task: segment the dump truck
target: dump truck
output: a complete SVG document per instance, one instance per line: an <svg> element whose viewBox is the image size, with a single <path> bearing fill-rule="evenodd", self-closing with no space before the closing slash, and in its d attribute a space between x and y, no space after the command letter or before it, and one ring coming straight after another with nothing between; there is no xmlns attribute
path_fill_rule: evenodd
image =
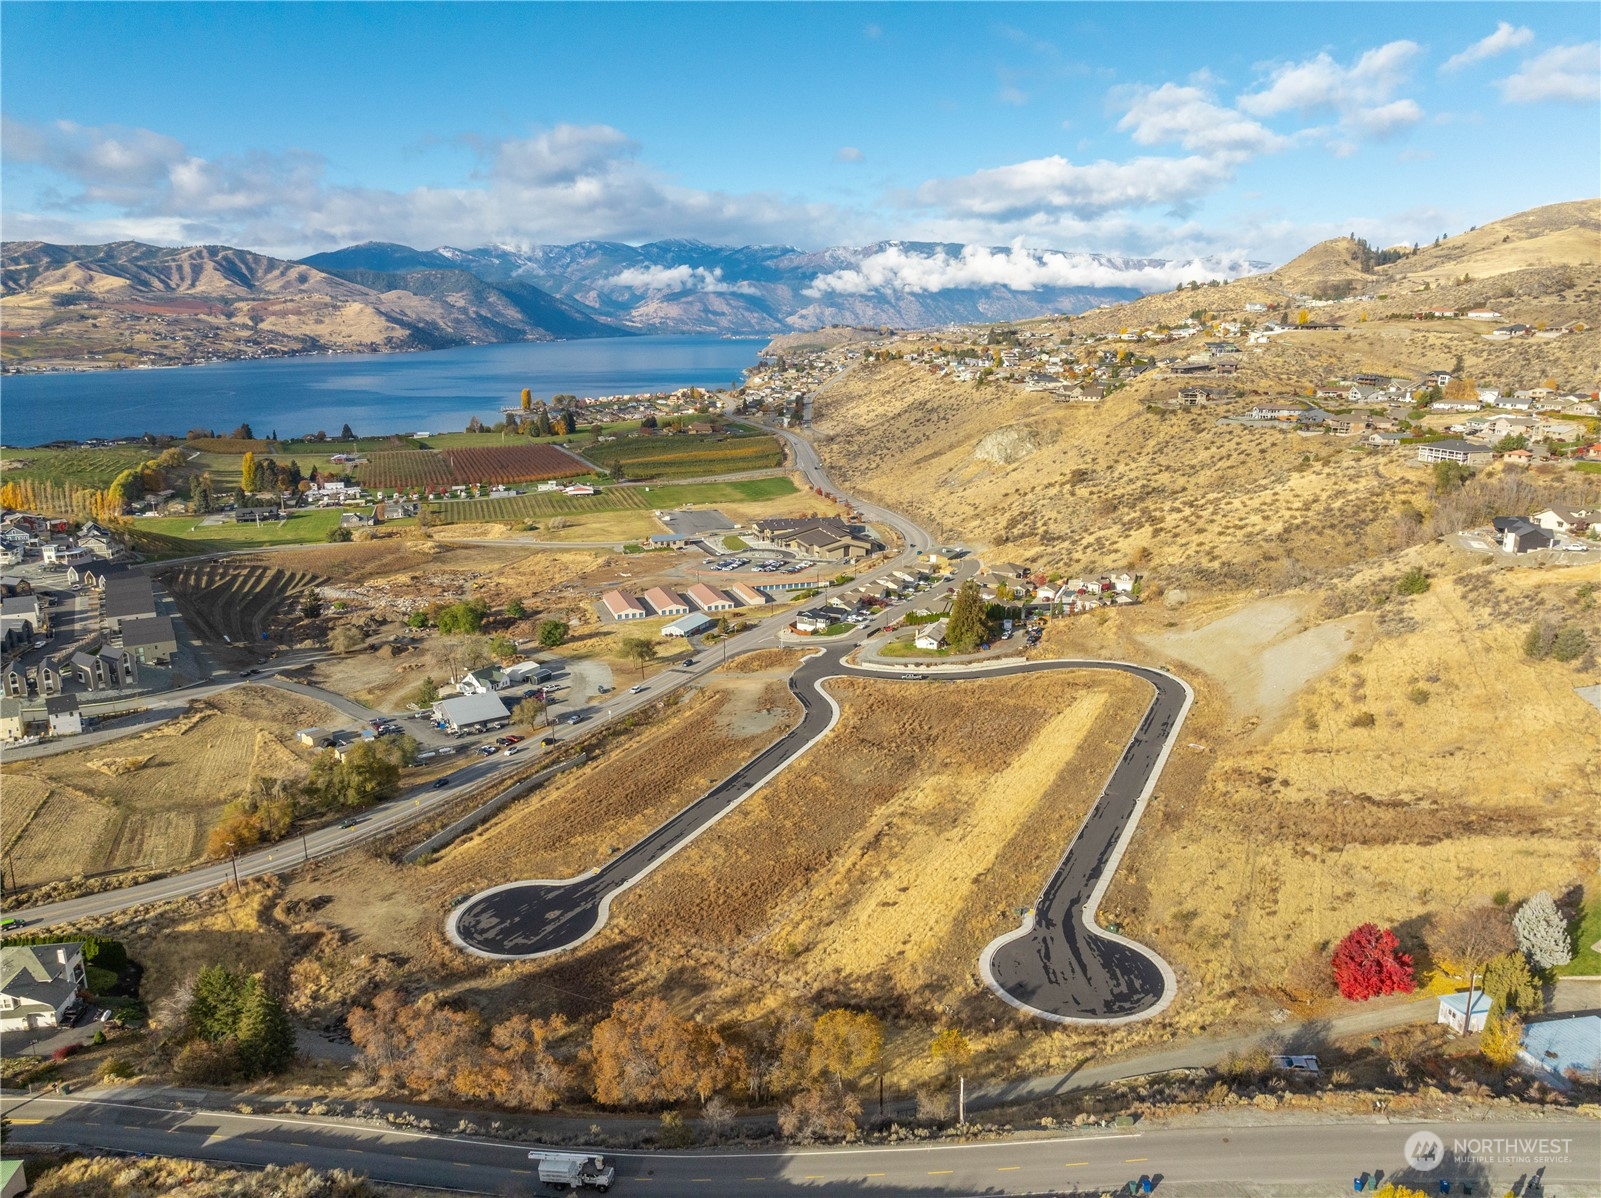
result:
<svg viewBox="0 0 1601 1198"><path fill-rule="evenodd" d="M609 1189L615 1177L615 1168L606 1164L602 1156L584 1154L534 1150L529 1152L529 1160L537 1162L538 1181L556 1190L577 1190L588 1188L603 1193Z"/></svg>

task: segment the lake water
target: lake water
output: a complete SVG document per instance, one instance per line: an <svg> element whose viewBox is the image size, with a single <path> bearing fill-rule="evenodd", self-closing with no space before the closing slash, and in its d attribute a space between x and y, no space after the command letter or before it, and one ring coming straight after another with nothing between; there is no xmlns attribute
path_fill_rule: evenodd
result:
<svg viewBox="0 0 1601 1198"><path fill-rule="evenodd" d="M474 415L492 424L502 405L515 405L525 386L539 399L561 394L592 396L671 390L684 386L716 387L738 382L743 369L754 364L765 339L727 339L685 336L637 337L460 347L432 352L321 356L189 366L179 368L7 376L0 380L0 444L25 447L59 439L135 436L146 432L182 435L193 426L226 433L246 421L260 438L275 432L284 438L320 431L335 435L346 422L362 437L391 432L460 431Z"/></svg>

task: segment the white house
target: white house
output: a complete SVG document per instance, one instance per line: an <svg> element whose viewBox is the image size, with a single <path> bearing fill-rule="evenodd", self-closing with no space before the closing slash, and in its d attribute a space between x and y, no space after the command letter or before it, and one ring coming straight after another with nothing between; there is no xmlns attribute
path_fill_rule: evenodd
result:
<svg viewBox="0 0 1601 1198"><path fill-rule="evenodd" d="M1445 995L1439 999L1437 1023L1446 1025L1459 1034L1475 1034L1483 1030L1492 1005L1492 999L1480 990L1474 990L1471 1023L1467 1012L1468 994L1464 992Z"/></svg>
<svg viewBox="0 0 1601 1198"><path fill-rule="evenodd" d="M45 704L49 730L51 736L65 736L82 734L83 726L77 696L72 694L62 694L48 697Z"/></svg>
<svg viewBox="0 0 1601 1198"><path fill-rule="evenodd" d="M945 644L948 625L948 620L943 618L935 622L921 627L914 641L914 645L920 649L933 651L942 648Z"/></svg>
<svg viewBox="0 0 1601 1198"><path fill-rule="evenodd" d="M21 1031L59 1026L67 1014L78 1004L80 991L86 988L87 982L81 943L64 942L39 945L0 947L0 1031Z"/></svg>

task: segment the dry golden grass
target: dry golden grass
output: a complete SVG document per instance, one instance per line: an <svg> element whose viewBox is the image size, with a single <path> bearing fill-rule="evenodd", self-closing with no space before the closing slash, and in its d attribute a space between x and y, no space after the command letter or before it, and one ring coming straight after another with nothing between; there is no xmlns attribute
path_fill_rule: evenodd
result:
<svg viewBox="0 0 1601 1198"><path fill-rule="evenodd" d="M410 1187L396 1188L368 1182L343 1170L319 1171L304 1165L268 1165L264 1172L220 1167L180 1158L146 1157L135 1160L91 1157L73 1160L42 1172L32 1165L30 1193L39 1198L84 1198L87 1194L105 1198L167 1198L178 1193L188 1198L283 1198L287 1196L336 1195L343 1198L425 1198L444 1193Z"/></svg>
<svg viewBox="0 0 1601 1198"><path fill-rule="evenodd" d="M27 885L111 869L177 867L198 859L207 832L228 802L241 794L250 776L298 777L305 771L310 752L287 746L288 729L340 718L326 707L280 691L257 687L242 687L201 702L179 719L117 743L128 752L108 759L103 748L82 750L6 765L0 773L5 793L1 825L15 877Z"/></svg>
<svg viewBox="0 0 1601 1198"><path fill-rule="evenodd" d="M1206 783L1141 830L1109 901L1136 935L1150 938L1189 975L1185 1001L1213 1009L1234 990L1276 987L1290 962L1368 920L1400 927L1416 942L1428 919L1504 890L1517 900L1541 889L1561 890L1594 871L1601 848L1595 816L1601 809L1601 769L1594 753L1596 712L1572 691L1590 675L1556 663L1530 661L1520 653L1521 632L1535 619L1553 612L1586 625L1601 644L1595 610L1574 598L1579 578L1566 572L1478 569L1436 580L1429 593L1386 605L1354 652L1299 696L1298 713L1265 736L1217 737L1215 763Z"/></svg>

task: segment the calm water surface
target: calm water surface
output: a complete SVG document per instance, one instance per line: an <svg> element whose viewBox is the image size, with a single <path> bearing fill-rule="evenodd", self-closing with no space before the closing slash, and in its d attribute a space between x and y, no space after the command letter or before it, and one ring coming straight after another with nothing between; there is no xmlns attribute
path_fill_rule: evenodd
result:
<svg viewBox="0 0 1601 1198"><path fill-rule="evenodd" d="M727 386L754 362L765 339L725 339L678 335L462 347L421 353L322 356L171 368L4 377L0 382L0 443L24 447L54 440L137 435L148 432L182 435L191 427L213 428L224 433L247 421L258 436L292 437L320 431L335 435L346 422L362 437L390 432L461 431L473 415L491 423L501 405L515 405L523 387L543 398L562 393L588 396L669 390L684 386Z"/></svg>

